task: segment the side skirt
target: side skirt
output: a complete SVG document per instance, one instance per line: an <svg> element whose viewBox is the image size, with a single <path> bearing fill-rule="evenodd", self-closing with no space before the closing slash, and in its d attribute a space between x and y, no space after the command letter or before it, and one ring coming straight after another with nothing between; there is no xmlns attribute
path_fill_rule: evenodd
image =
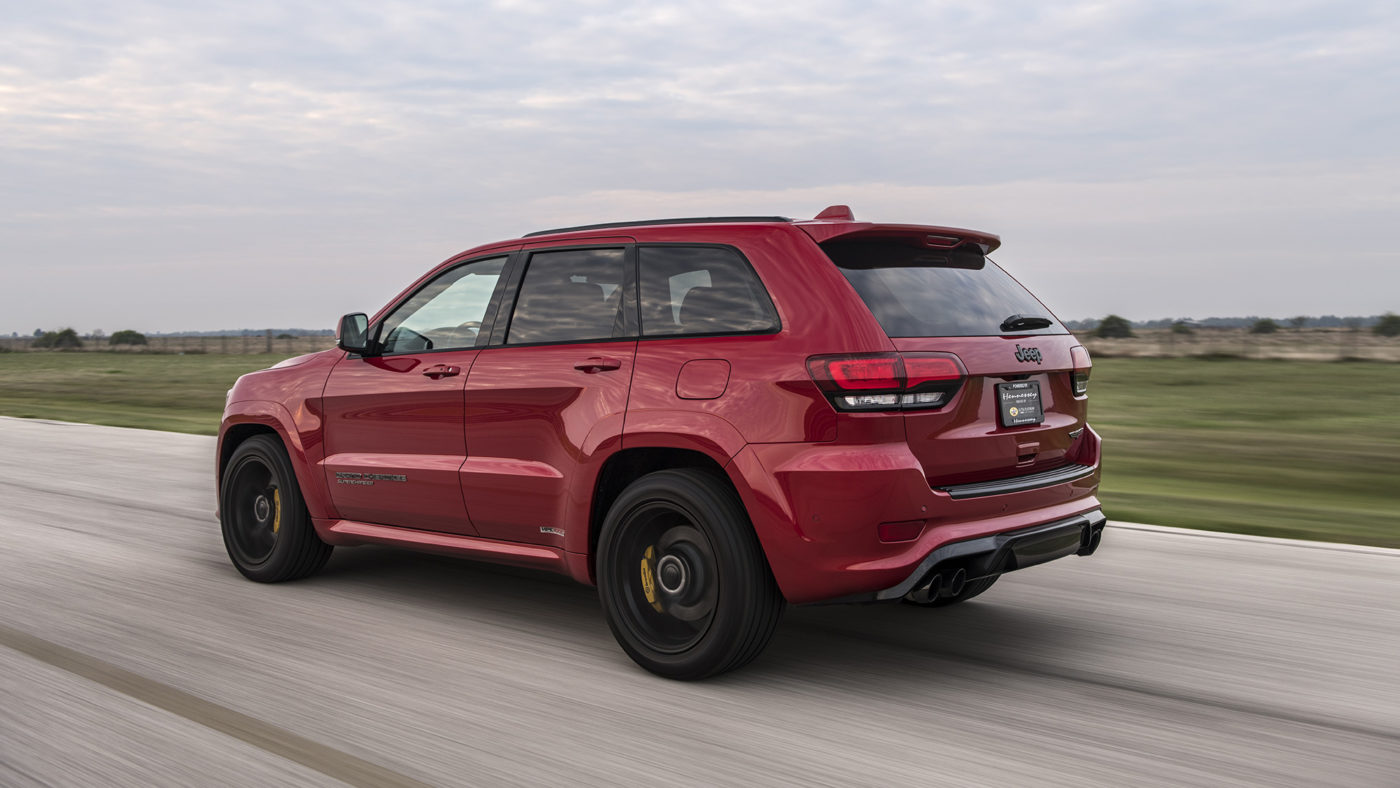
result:
<svg viewBox="0 0 1400 788"><path fill-rule="evenodd" d="M374 544L394 546L528 568L545 570L569 576L590 585L587 557L548 546L499 541L472 536L372 524L348 520L313 519L313 524L319 537L328 544L343 546Z"/></svg>

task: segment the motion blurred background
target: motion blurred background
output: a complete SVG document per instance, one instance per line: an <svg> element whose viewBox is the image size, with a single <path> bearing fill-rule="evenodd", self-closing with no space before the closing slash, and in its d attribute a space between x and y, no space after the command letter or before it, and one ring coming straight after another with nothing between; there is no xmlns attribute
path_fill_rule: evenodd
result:
<svg viewBox="0 0 1400 788"><path fill-rule="evenodd" d="M210 432L229 380L274 359L323 348L339 314L375 310L422 271L464 248L546 227L661 216L759 214L809 217L830 203L850 203L860 218L978 227L1004 236L998 259L1086 338L1098 358L1092 416L1109 440L1105 498L1122 519L1400 547L1400 366L1400 239L1400 9L1382 2L1101 3L557 3L521 1L486 3L68 3L13 5L0 23L0 283L0 350L20 351L0 361L0 413ZM35 349L80 344L86 349L188 354L175 358L31 359ZM99 367L101 394L65 384L78 363ZM259 354L268 358L191 359L189 355Z"/></svg>
<svg viewBox="0 0 1400 788"><path fill-rule="evenodd" d="M212 435L229 385L239 374L328 346L339 314L375 310L425 269L462 249L548 227L664 216L778 214L807 219L829 204L851 204L858 219L970 226L1003 236L997 259L1068 322L1094 354L1090 419L1105 438L1104 504L1112 520L1386 548L1400 547L1400 304L1400 5L1365 0L1196 2L549 2L73 2L5 3L0 19L0 415ZM1127 534L1093 559L934 622L897 613L798 611L769 668L709 689L658 689L630 674L571 619L596 613L589 590L561 591L536 577L463 579L458 564L398 556L379 581L373 560L337 557L325 583L265 619L221 623L229 604L275 606L220 565L207 473L181 474L208 449L191 438L58 437L9 425L0 434L7 592L0 621L325 743L359 742L370 758L430 782L473 782L462 768L493 763L483 782L564 782L573 772L524 742L550 726L549 697L569 698L577 726L624 718L603 688L636 685L697 716L630 719L625 735L681 747L691 727L716 731L677 775L697 782L923 780L931 770L960 782L1390 784L1400 779L1400 708L1393 703L1400 575L1390 552L1290 553L1257 570L1245 548L1179 548ZM161 724L93 699L26 662L8 687L28 714L0 711L0 783L180 783L179 752L141 749ZM957 745L984 754L979 762L937 748L884 751L880 767L848 752L852 771L763 771L725 771L722 752L785 741L753 702L798 726L823 693L852 715L824 729L827 754L933 737L952 697L957 696ZM430 720L473 730L482 747L404 764L426 734L381 727L394 698L459 699L452 689L424 698L424 675L488 694L494 728L463 704ZM1046 683L1076 699L1075 736L1104 735L1102 719L1136 733L1090 763L1061 758L1056 703L1037 694ZM346 624L416 646L417 673L385 675L368 667L403 657L317 629L299 641L298 621L334 621L353 596ZM580 749L586 783L631 773L642 753L600 741ZM173 480L142 510L115 470L126 460ZM331 701L303 665L330 657L350 689ZM234 769L258 760L221 744L170 740ZM119 718L131 738L69 747L61 732L108 728ZM544 689L505 679L518 653L556 655L531 667ZM269 772L268 781L357 780L357 765L313 773ZM143 520L182 534L151 557L144 552ZM999 670L1016 675L988 721L975 707L985 686L1008 686ZM82 500L60 476L103 461ZM292 698L302 712L279 716L279 698ZM1042 748L1007 756L1028 735ZM390 581L423 582L419 597ZM239 682L271 681L249 696Z"/></svg>

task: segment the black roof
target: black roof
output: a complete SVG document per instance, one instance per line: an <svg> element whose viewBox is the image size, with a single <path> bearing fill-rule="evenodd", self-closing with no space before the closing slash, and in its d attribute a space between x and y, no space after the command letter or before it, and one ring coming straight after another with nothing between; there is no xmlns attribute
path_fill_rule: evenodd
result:
<svg viewBox="0 0 1400 788"><path fill-rule="evenodd" d="M559 228L537 231L525 234L521 237L528 237L578 231L654 225L680 224L727 223L752 222L792 222L790 218L778 216L727 216L723 217L690 217L602 223Z"/></svg>

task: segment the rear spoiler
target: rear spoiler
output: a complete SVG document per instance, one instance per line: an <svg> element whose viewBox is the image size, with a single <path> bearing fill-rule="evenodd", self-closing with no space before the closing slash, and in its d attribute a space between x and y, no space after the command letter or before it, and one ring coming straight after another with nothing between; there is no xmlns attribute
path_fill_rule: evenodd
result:
<svg viewBox="0 0 1400 788"><path fill-rule="evenodd" d="M823 211L813 220L802 220L792 222L820 244L839 238L844 241L877 240L895 241L910 245L949 250L968 244L979 246L983 254L989 254L1002 244L999 236L984 232L952 227L862 222L855 221L850 209L844 206L833 206Z"/></svg>

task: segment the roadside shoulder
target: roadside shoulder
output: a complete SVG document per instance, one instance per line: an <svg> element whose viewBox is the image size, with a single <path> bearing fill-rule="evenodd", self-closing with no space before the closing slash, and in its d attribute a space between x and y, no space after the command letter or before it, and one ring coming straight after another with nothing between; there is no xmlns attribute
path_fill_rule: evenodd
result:
<svg viewBox="0 0 1400 788"><path fill-rule="evenodd" d="M1262 536L1176 527L1116 521L1110 520L1108 526L1112 528L1192 537L1271 544L1284 546L1345 552L1381 555L1400 557L1400 549L1340 543Z"/></svg>

